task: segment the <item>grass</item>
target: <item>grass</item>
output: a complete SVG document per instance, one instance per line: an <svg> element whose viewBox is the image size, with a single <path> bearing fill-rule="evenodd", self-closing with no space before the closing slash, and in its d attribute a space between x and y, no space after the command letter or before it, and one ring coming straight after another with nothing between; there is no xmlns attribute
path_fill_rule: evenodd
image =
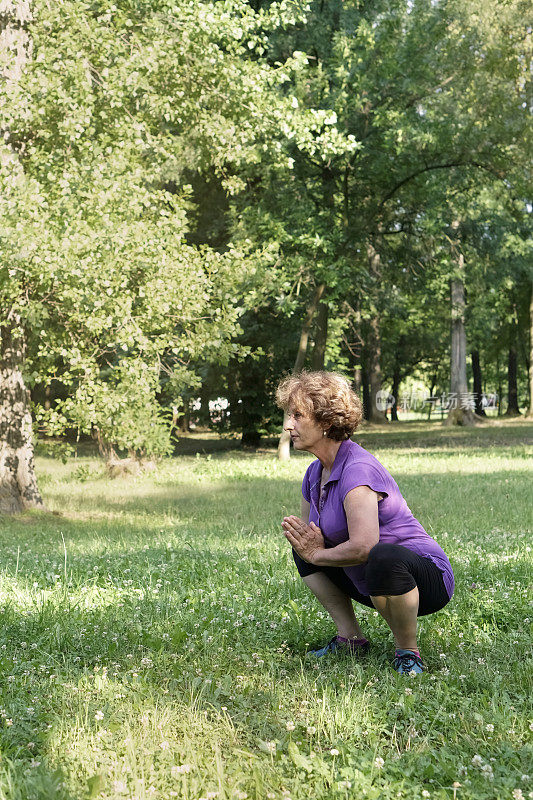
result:
<svg viewBox="0 0 533 800"><path fill-rule="evenodd" d="M298 455L287 464L277 464L273 452L231 452L179 457L160 464L155 472L135 479L107 481L96 458L82 457L65 464L40 457L36 466L49 512L0 519L3 573L0 585L0 800L84 800L88 798L277 799L340 798L495 800L531 796L531 686L529 585L531 581L531 462L527 458L533 425L523 422L492 423L470 432L414 423L364 430L358 439L381 459L396 478L413 511L449 554L457 579L456 596L445 610L421 621L420 644L429 672L413 681L391 672L392 640L384 623L374 612L362 608L359 617L374 646L366 661L332 658L315 664L304 656L306 645L329 638L332 626L297 576L278 522L285 513L298 511L300 481L310 456Z"/></svg>

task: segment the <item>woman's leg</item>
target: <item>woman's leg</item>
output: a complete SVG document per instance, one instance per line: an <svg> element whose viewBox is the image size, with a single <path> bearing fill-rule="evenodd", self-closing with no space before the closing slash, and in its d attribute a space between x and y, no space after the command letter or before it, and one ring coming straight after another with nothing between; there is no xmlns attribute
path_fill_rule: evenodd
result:
<svg viewBox="0 0 533 800"><path fill-rule="evenodd" d="M391 595L371 596L372 604L388 624L393 634L397 648L417 651L417 620L419 605L419 591L417 585L413 589L401 595Z"/></svg>
<svg viewBox="0 0 533 800"><path fill-rule="evenodd" d="M417 617L439 610L449 601L440 572L430 559L418 555L403 546L383 543L375 546L370 552L365 573L373 605L388 624L394 636L397 648L417 651Z"/></svg>
<svg viewBox="0 0 533 800"><path fill-rule="evenodd" d="M310 590L332 618L337 628L338 636L347 639L353 639L366 640L355 616L352 603L353 599L371 608L372 604L369 597L361 595L342 568L332 568L328 567L318 568L306 562L293 550L293 557L300 576Z"/></svg>
<svg viewBox="0 0 533 800"><path fill-rule="evenodd" d="M324 572L316 572L302 577L304 582L329 614L333 620L337 628L338 635L347 639L363 639L364 635L355 616L351 598L337 586L333 582Z"/></svg>

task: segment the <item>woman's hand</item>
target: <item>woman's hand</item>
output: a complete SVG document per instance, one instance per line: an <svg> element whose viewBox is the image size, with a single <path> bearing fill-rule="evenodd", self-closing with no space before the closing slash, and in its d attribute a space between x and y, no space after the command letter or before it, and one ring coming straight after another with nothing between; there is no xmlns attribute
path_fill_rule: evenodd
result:
<svg viewBox="0 0 533 800"><path fill-rule="evenodd" d="M324 538L320 529L312 522L308 524L298 517L291 515L283 519L282 526L286 538L300 557L305 561L312 564L314 563L313 559L317 557L325 549L324 544Z"/></svg>

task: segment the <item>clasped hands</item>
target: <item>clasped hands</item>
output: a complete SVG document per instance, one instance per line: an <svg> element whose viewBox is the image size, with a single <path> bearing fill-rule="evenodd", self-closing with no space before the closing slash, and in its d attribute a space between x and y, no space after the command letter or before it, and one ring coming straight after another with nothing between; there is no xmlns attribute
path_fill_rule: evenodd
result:
<svg viewBox="0 0 533 800"><path fill-rule="evenodd" d="M282 524L284 535L297 553L304 561L313 564L315 559L325 550L324 538L319 527L312 522L308 524L298 517L291 515L283 519Z"/></svg>

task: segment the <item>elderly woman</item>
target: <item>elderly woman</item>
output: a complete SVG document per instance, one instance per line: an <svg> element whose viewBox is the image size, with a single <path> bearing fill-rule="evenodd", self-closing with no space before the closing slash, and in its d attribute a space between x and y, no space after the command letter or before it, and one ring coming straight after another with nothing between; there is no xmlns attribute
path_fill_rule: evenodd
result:
<svg viewBox="0 0 533 800"><path fill-rule="evenodd" d="M304 582L333 619L338 633L324 647L310 652L319 657L337 650L355 654L366 652L370 646L354 615L352 600L377 610L391 628L396 644L394 667L399 674L417 674L425 670L417 644L417 617L438 611L448 603L454 591L454 576L447 556L413 515L393 478L375 457L349 438L363 418L361 402L341 375L325 372L304 372L283 379L277 390L277 402L287 415L285 426L296 450L306 450L317 457L306 470L302 486L301 516L287 516L283 521L284 534L291 545L297 569Z"/></svg>

